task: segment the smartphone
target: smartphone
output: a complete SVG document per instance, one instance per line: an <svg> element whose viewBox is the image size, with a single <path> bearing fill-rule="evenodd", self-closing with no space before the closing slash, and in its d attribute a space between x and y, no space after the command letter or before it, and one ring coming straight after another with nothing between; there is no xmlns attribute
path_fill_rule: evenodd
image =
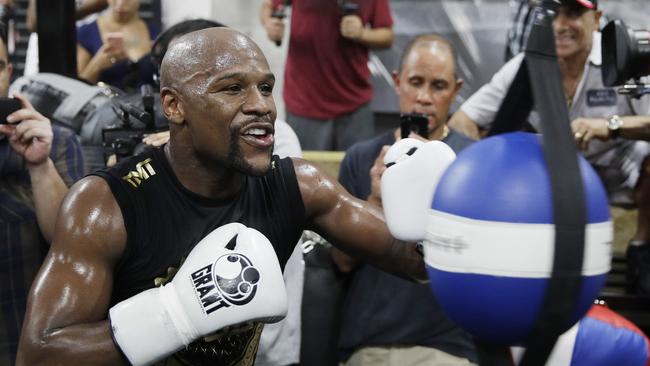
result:
<svg viewBox="0 0 650 366"><path fill-rule="evenodd" d="M411 133L415 133L425 138L428 138L428 118L426 115L415 113L403 113L400 115L401 127L401 138L407 138Z"/></svg>
<svg viewBox="0 0 650 366"><path fill-rule="evenodd" d="M106 41L107 43L112 49L117 50L123 49L124 45L124 37L122 33L120 32L110 32L112 33L107 33L106 37Z"/></svg>
<svg viewBox="0 0 650 366"><path fill-rule="evenodd" d="M10 98L0 98L0 124L7 124L7 116L18 110L22 109L22 104L18 99Z"/></svg>

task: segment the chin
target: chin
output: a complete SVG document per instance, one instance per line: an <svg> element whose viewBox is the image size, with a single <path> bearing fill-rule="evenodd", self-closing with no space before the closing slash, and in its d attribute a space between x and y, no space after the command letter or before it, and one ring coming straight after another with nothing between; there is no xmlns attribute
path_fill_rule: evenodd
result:
<svg viewBox="0 0 650 366"><path fill-rule="evenodd" d="M262 176L268 173L271 168L271 161L270 157L265 159L259 159L249 160L237 159L233 161L232 166L233 168L243 174L251 176Z"/></svg>

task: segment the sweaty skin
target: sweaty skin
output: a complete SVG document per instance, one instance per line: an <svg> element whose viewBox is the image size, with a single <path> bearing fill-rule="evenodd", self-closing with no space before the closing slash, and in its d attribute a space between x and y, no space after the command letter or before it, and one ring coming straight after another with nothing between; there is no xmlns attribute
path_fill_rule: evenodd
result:
<svg viewBox="0 0 650 366"><path fill-rule="evenodd" d="M276 111L272 95L274 78L260 49L243 34L227 28L210 28L180 37L171 44L161 66L161 99L164 113L170 122L170 141L164 148L171 167L183 186L196 194L215 199L234 197L241 190L245 175L263 174L270 169ZM18 355L17 365L34 364L63 365L77 364L116 365L124 362L111 337L107 317L112 292L114 268L126 249L127 235L121 211L107 183L99 177L89 176L72 187L61 208L51 249L31 289ZM340 248L369 262L401 276L419 279L426 279L423 261L412 243L398 243L389 234L380 210L349 195L335 180L307 161L295 159L294 163L310 229L317 231Z"/></svg>

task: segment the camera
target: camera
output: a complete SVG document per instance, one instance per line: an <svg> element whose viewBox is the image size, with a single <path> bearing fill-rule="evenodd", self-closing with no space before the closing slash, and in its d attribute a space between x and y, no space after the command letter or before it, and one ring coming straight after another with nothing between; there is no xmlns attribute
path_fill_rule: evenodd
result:
<svg viewBox="0 0 650 366"><path fill-rule="evenodd" d="M401 138L406 138L412 133L417 134L425 138L428 138L428 117L425 115L417 113L402 113L400 116L400 120Z"/></svg>
<svg viewBox="0 0 650 366"><path fill-rule="evenodd" d="M272 18L276 18L281 20L285 18L286 17L285 6L286 5L280 5L280 6L276 8L272 11L271 16ZM277 46L281 46L282 42L283 41L279 40L275 42Z"/></svg>
<svg viewBox="0 0 650 366"><path fill-rule="evenodd" d="M612 20L602 29L602 73L603 83L607 86L613 86L622 85L633 79L633 83L628 84L619 89L620 94L630 94L637 98L650 92L650 87L640 82L641 77L650 75L650 30L635 30L630 28L621 20Z"/></svg>
<svg viewBox="0 0 650 366"><path fill-rule="evenodd" d="M345 16L350 15L358 15L359 11L359 4L350 0L340 0L339 2L339 6L343 15Z"/></svg>
<svg viewBox="0 0 650 366"><path fill-rule="evenodd" d="M22 105L20 101L16 99L12 98L0 98L0 124L7 124L7 117L14 112L21 109Z"/></svg>
<svg viewBox="0 0 650 366"><path fill-rule="evenodd" d="M154 122L154 97L150 86L146 85L141 88L141 97L142 109L134 103L111 99L112 108L116 116L119 118L120 124L114 124L102 129L102 137L105 162L112 155L116 156L117 161L130 156L136 155L150 148L150 147L142 142L143 137L149 133L158 132L162 129L157 129Z"/></svg>

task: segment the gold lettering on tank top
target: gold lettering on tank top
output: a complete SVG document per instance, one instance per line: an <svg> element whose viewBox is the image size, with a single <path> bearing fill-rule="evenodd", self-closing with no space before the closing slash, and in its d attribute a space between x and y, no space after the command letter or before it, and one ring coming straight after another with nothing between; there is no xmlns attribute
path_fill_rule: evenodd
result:
<svg viewBox="0 0 650 366"><path fill-rule="evenodd" d="M136 171L131 171L126 175L121 178L125 180L131 184L134 188L138 188L142 182L147 179L156 174L155 170L153 168L150 163L152 158L148 158L136 164Z"/></svg>

